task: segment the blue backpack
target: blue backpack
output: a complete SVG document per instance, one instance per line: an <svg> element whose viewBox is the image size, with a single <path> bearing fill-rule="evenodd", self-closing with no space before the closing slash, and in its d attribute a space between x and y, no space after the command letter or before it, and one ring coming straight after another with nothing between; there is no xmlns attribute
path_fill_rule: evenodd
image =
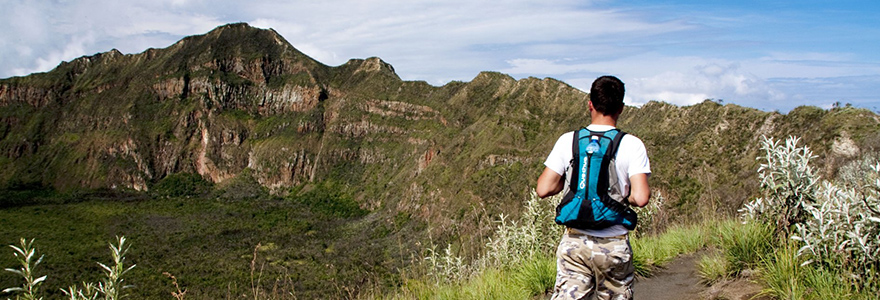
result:
<svg viewBox="0 0 880 300"><path fill-rule="evenodd" d="M583 128L574 132L572 146L573 158L567 175L570 181L562 201L556 208L556 214L555 223L569 227L580 229L603 229L615 225L621 225L630 230L635 229L637 222L637 214L626 204L624 195L629 191L622 191L617 177L616 166L616 155L620 141L626 133L617 129L601 132L592 131Z"/></svg>

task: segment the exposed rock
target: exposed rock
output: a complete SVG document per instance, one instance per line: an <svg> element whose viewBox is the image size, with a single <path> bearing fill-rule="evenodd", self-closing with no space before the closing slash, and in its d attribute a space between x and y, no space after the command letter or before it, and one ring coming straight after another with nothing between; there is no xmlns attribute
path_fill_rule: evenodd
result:
<svg viewBox="0 0 880 300"><path fill-rule="evenodd" d="M56 100L55 91L50 89L39 87L23 85L0 84L0 106L7 106L13 104L22 103L39 108L44 107Z"/></svg>
<svg viewBox="0 0 880 300"><path fill-rule="evenodd" d="M835 139L832 145L832 153L836 155L847 157L852 157L856 156L860 152L859 148L851 138L850 138L848 133L844 130L839 137Z"/></svg>

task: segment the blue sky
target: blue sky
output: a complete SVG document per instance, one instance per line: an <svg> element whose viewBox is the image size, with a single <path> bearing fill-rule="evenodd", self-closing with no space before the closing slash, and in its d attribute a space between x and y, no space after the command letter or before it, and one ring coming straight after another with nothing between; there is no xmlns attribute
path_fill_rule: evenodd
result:
<svg viewBox="0 0 880 300"><path fill-rule="evenodd" d="M72 1L0 0L0 67L0 78L49 71L61 62L117 48L124 53L139 53L148 48L163 48L188 35L201 34L226 23L245 22L257 27L275 29L298 49L321 62L335 67L350 59L377 56L392 64L404 80L423 80L438 86L453 80L469 81L481 71L499 71L515 77L553 77L586 91L594 78L606 74L617 75L627 84L627 103L638 105L654 99L686 106L709 98L760 109L786 112L799 105L811 105L827 108L837 101L880 112L880 1L585 1L563 0L528 1L522 0L496 1L470 0L427 1L407 0L233 1L175 0L139 1L83 0Z"/></svg>

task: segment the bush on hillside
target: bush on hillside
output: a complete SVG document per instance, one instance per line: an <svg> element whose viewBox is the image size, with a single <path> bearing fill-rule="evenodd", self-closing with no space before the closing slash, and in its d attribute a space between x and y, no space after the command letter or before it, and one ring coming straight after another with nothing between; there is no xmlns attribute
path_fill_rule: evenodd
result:
<svg viewBox="0 0 880 300"><path fill-rule="evenodd" d="M168 198L171 197L191 197L205 194L209 192L213 189L213 185L198 174L188 173L174 173L176 174L171 174L162 179L153 186L152 192L155 196Z"/></svg>
<svg viewBox="0 0 880 300"><path fill-rule="evenodd" d="M795 224L802 223L807 215L804 206L815 203L817 185L820 180L808 163L815 157L807 146L798 147L799 137L789 137L784 144L778 142L771 138L764 137L761 148L765 151L766 156L757 158L765 160L758 169L762 192L766 197L758 198L746 204L740 211L746 219L752 219L776 225L777 237L786 238Z"/></svg>
<svg viewBox="0 0 880 300"><path fill-rule="evenodd" d="M246 169L235 177L225 181L221 184L219 186L217 193L218 198L228 201L237 201L257 199L269 195L268 191L254 178L253 173L250 169Z"/></svg>
<svg viewBox="0 0 880 300"><path fill-rule="evenodd" d="M858 287L872 282L876 285L877 271L880 266L880 213L880 164L871 156L866 156L865 161L856 161L847 169L842 170L837 184L827 181L821 181L809 165L809 160L813 157L807 147L797 147L797 138L791 137L782 145L766 137L762 148L767 152L766 161L759 169L763 191L768 196L753 201L740 210L747 221L768 222L783 226L786 231L791 230L791 237L802 245L796 254L810 258L806 263L818 263L825 266L841 266L850 272L849 276Z"/></svg>
<svg viewBox="0 0 880 300"><path fill-rule="evenodd" d="M344 218L360 217L366 215L369 211L362 209L357 202L344 192L342 187L331 182L322 182L313 189L306 192L301 195L295 195L292 200L306 205L312 209L312 211L329 216L334 216Z"/></svg>
<svg viewBox="0 0 880 300"><path fill-rule="evenodd" d="M880 210L880 162L872 167L873 171L863 175L867 178L873 179L872 183L861 188L853 188L841 187L825 181L818 191L818 202L803 206L810 216L803 224L797 224L794 239L803 243L797 254L807 255L812 259L828 264L836 264L842 262L844 267L855 272L851 275L859 282L871 282L877 276L876 272L880 266Z"/></svg>

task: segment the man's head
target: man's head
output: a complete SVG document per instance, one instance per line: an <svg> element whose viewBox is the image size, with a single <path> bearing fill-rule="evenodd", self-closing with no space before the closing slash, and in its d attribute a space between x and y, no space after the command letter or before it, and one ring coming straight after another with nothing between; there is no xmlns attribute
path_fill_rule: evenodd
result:
<svg viewBox="0 0 880 300"><path fill-rule="evenodd" d="M621 112L624 106L623 100L625 91L623 82L619 79L613 76L603 76L596 79L591 86L590 95L590 100L592 103L592 107L598 112L604 115L615 115Z"/></svg>

